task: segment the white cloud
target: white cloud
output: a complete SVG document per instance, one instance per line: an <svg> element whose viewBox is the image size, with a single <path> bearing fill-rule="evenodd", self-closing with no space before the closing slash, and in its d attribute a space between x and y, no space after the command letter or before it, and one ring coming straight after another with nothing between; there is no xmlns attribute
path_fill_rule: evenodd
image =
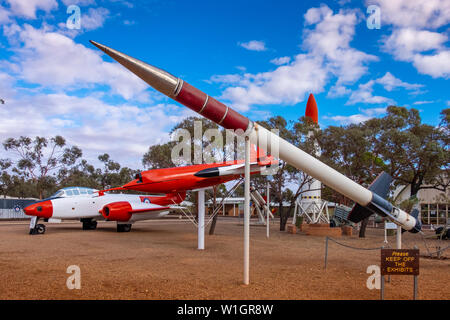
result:
<svg viewBox="0 0 450 320"><path fill-rule="evenodd" d="M321 92L329 79L336 76L339 87L346 83L353 83L367 72L366 64L378 58L353 48L349 45L354 36L357 20L356 11L342 10L335 14L329 7L323 5L319 8L313 8L308 10L305 15L305 25L309 28L304 31L303 47L307 53L297 55L288 65L283 65L271 71L254 74L248 74L234 78L232 85L224 90L221 98L231 101L233 106L242 110L248 110L250 105L259 104L295 104L305 99L306 95L312 92L317 93ZM229 76L223 80L230 80ZM215 79L220 79L217 75Z"/></svg>
<svg viewBox="0 0 450 320"><path fill-rule="evenodd" d="M407 61L413 59L415 54L425 51L438 49L442 49L444 44L448 39L446 35L440 33L423 30L419 30L410 28L395 29L390 36L385 39L384 49L393 54L396 59Z"/></svg>
<svg viewBox="0 0 450 320"><path fill-rule="evenodd" d="M435 78L439 77L450 78L450 48L446 46L448 38L444 31L439 33L437 29L445 26L450 23L450 1L446 0L429 0L425 1L417 0L367 0L365 4L376 4L380 6L382 19L383 23L389 24L393 25L393 30L391 34L384 39L383 49L387 52L393 55L396 60L412 63L419 73L429 75Z"/></svg>
<svg viewBox="0 0 450 320"><path fill-rule="evenodd" d="M327 97L333 98L337 97L341 97L350 94L352 91L344 86L335 84L337 85L333 85L329 90L327 94Z"/></svg>
<svg viewBox="0 0 450 320"><path fill-rule="evenodd" d="M6 0L10 5L12 13L19 16L31 19L36 19L36 10L42 10L46 12L49 12L54 9L58 8L58 3L54 0Z"/></svg>
<svg viewBox="0 0 450 320"><path fill-rule="evenodd" d="M248 50L255 51L266 51L267 49L265 43L266 42L261 41L253 40L248 42L242 43L238 43L238 45Z"/></svg>
<svg viewBox="0 0 450 320"><path fill-rule="evenodd" d="M420 84L411 84L403 81L399 79L394 76L388 71L383 77L373 80L371 80L366 83L359 85L357 90L353 91L350 95L350 97L346 104L347 105L352 105L357 103L372 104L393 104L396 102L389 98L381 96L373 96L373 86L376 84L383 86L385 90L390 92L395 89L402 88L408 90L418 90L424 86Z"/></svg>
<svg viewBox="0 0 450 320"><path fill-rule="evenodd" d="M391 91L398 88L403 88L407 90L415 90L419 89L424 86L420 84L411 84L403 81L395 77L389 72L387 72L384 76L376 80L377 83L382 85L387 91Z"/></svg>
<svg viewBox="0 0 450 320"><path fill-rule="evenodd" d="M385 113L386 112L386 108L371 108L369 109L363 109L359 111L362 113L345 116L340 115L328 117L330 116L324 116L325 119L329 119L339 123L340 124L344 125L353 124L357 124L368 120L372 118Z"/></svg>
<svg viewBox="0 0 450 320"><path fill-rule="evenodd" d="M376 5L380 6L382 23L391 24L400 27L435 28L443 26L450 22L450 2L447 0L394 0L366 0L366 5L376 4Z"/></svg>
<svg viewBox="0 0 450 320"><path fill-rule="evenodd" d="M0 7L0 24L5 24L10 22L11 21L10 18L11 13L5 8L1 6Z"/></svg>
<svg viewBox="0 0 450 320"><path fill-rule="evenodd" d="M270 61L271 63L277 65L281 65L288 64L290 62L291 58L286 56L287 57L281 57L273 59Z"/></svg>
<svg viewBox="0 0 450 320"><path fill-rule="evenodd" d="M10 91L6 99L6 104L0 108L0 142L10 137L18 137L22 135L33 137L38 135L48 137L56 135L63 135L70 144L79 146L83 151L86 159L95 164L97 156L102 153L109 153L113 158L122 164L136 168L140 167L142 156L147 150L150 145L167 141L169 137L168 133L169 129L189 114L188 109L169 104L162 104L145 107L141 107L131 104L109 104L91 96L82 97L70 96L63 93L30 95L23 91L16 93ZM5 87L3 80L9 81L13 85L12 77L0 72L0 89L2 93ZM0 156L7 157L8 153Z"/></svg>
<svg viewBox="0 0 450 320"><path fill-rule="evenodd" d="M83 6L95 4L95 0L62 0L63 4L67 5L65 6L76 5Z"/></svg>
<svg viewBox="0 0 450 320"><path fill-rule="evenodd" d="M419 73L429 75L433 77L450 77L450 49L444 45L449 40L445 34L423 30L418 30L410 28L395 29L390 36L385 39L383 49L394 56L394 58L400 61L411 62Z"/></svg>
<svg viewBox="0 0 450 320"><path fill-rule="evenodd" d="M358 103L369 104L394 104L395 102L391 99L386 97L380 96L375 96L372 94L373 90L373 86L375 83L374 79L367 82L367 83L359 85L357 90L353 91L350 96L349 100L347 101L346 105L353 105Z"/></svg>
<svg viewBox="0 0 450 320"><path fill-rule="evenodd" d="M100 51L88 48L75 42L70 38L59 33L48 31L44 28L36 29L28 24L21 28L13 28L7 37L20 40L23 45L13 48L18 53L12 61L20 71L17 76L31 83L58 88L85 88L100 85L108 85L114 94L118 94L126 99L139 98L144 98L144 92L148 87L144 82L116 63L103 62Z"/></svg>
<svg viewBox="0 0 450 320"><path fill-rule="evenodd" d="M234 107L241 110L248 110L249 106L253 104L274 104L283 103L295 104L303 100L306 93L311 92L318 92L322 91L326 81L326 73L322 68L322 59L302 54L296 57L294 62L287 66L282 66L271 72L255 74L246 74L241 79L238 86L226 88L222 95L222 98L231 101Z"/></svg>
<svg viewBox="0 0 450 320"><path fill-rule="evenodd" d="M446 50L438 53L434 55L416 55L414 59L414 65L420 73L424 74L428 74L434 78L440 77L449 78L450 76L450 50Z"/></svg>
<svg viewBox="0 0 450 320"><path fill-rule="evenodd" d="M434 101L417 101L412 104L417 105L430 104L436 102Z"/></svg>
<svg viewBox="0 0 450 320"><path fill-rule="evenodd" d="M108 9L100 7L98 8L89 8L88 12L81 15L81 27L86 30L93 30L99 28L103 26L105 21L108 17L110 13Z"/></svg>

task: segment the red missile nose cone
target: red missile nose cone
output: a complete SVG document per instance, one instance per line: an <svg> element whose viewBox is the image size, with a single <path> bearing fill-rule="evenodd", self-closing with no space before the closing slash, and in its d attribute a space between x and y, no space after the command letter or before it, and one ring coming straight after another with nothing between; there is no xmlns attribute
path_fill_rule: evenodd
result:
<svg viewBox="0 0 450 320"><path fill-rule="evenodd" d="M312 93L309 96L307 103L305 114L306 117L310 117L313 121L313 122L318 123L318 110L316 101Z"/></svg>
<svg viewBox="0 0 450 320"><path fill-rule="evenodd" d="M45 201L39 202L31 205L24 208L24 211L26 215L35 216L43 218L48 218L52 217L53 212L53 208L52 203L49 199Z"/></svg>

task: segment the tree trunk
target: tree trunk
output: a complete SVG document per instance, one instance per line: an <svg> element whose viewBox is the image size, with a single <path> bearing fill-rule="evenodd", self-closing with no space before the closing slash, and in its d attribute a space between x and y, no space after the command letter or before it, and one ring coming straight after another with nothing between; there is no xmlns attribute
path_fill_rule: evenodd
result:
<svg viewBox="0 0 450 320"><path fill-rule="evenodd" d="M367 227L369 221L369 217L361 221L361 224L359 233L359 237L361 238L365 238L366 227Z"/></svg>
<svg viewBox="0 0 450 320"><path fill-rule="evenodd" d="M285 231L286 227L287 219L287 213L283 211L282 201L281 200L279 206L280 220L280 231Z"/></svg>
<svg viewBox="0 0 450 320"><path fill-rule="evenodd" d="M218 215L217 213L213 218L213 220L212 220L209 232L209 235L213 235L215 230L216 223ZM217 186L214 186L213 189L213 204L212 209L213 207L213 213L214 213L216 206L216 196Z"/></svg>

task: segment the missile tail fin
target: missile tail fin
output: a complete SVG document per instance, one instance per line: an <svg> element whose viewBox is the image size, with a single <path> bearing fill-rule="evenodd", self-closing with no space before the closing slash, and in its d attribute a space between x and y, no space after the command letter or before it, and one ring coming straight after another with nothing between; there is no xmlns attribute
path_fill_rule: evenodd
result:
<svg viewBox="0 0 450 320"><path fill-rule="evenodd" d="M388 198L389 190L390 186L392 182L392 177L388 174L386 172L382 172L371 184L368 189L375 193L384 199ZM356 203L352 210L348 216L348 220L357 223L365 219L374 213L365 207L364 207Z"/></svg>

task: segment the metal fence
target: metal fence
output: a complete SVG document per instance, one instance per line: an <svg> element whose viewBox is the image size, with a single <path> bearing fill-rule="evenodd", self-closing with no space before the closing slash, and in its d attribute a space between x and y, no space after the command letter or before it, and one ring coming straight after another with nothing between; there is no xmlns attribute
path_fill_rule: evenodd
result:
<svg viewBox="0 0 450 320"><path fill-rule="evenodd" d="M23 208L31 204L36 202L38 200L32 199L16 199L4 198L0 198L0 219L25 219L29 217L24 214Z"/></svg>

